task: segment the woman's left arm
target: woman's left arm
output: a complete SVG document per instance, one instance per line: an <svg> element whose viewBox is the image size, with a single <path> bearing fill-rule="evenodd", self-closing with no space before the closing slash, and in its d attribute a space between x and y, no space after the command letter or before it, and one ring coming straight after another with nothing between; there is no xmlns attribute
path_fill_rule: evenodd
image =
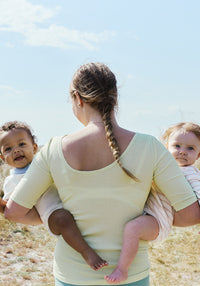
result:
<svg viewBox="0 0 200 286"><path fill-rule="evenodd" d="M15 222L31 225L37 225L42 224L42 222L38 213L35 207L34 207L31 209L24 207L18 204L11 199L9 199L5 208L4 215L6 219L11 220Z"/></svg>
<svg viewBox="0 0 200 286"><path fill-rule="evenodd" d="M199 202L196 202L183 209L178 211L175 211L174 218L174 220L173 225L176 226L180 227L184 227L192 225L199 224L200 222L200 207L198 203Z"/></svg>

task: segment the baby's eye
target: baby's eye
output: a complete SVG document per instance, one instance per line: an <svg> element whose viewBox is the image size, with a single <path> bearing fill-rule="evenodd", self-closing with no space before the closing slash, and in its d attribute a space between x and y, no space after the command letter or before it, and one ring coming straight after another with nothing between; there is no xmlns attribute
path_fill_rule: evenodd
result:
<svg viewBox="0 0 200 286"><path fill-rule="evenodd" d="M11 147L6 147L4 150L4 152L9 152L11 149Z"/></svg>
<svg viewBox="0 0 200 286"><path fill-rule="evenodd" d="M194 150L194 148L192 147L188 147L188 150Z"/></svg>
<svg viewBox="0 0 200 286"><path fill-rule="evenodd" d="M27 144L24 142L20 142L22 143L19 143L20 148L21 147Z"/></svg>
<svg viewBox="0 0 200 286"><path fill-rule="evenodd" d="M181 146L178 144L176 144L175 147L178 148Z"/></svg>

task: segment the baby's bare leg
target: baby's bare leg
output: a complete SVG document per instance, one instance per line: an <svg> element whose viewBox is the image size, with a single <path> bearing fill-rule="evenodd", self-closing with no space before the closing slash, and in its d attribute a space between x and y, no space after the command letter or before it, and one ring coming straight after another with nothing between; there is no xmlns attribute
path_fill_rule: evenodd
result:
<svg viewBox="0 0 200 286"><path fill-rule="evenodd" d="M126 225L124 230L122 247L120 256L117 267L114 270L109 276L105 276L105 280L110 284L116 284L127 279L128 275L128 270L136 255L138 251L139 245L139 240L143 240L148 241L154 240L158 236L159 230L159 226L157 220L153 216L147 215L142 215L133 220L129 221Z"/></svg>
<svg viewBox="0 0 200 286"><path fill-rule="evenodd" d="M53 212L50 216L48 220L49 227L52 233L58 235L62 235L63 238L66 242L68 244L74 249L82 255L82 256L92 269L97 270L109 264L105 261L106 260L101 259L95 252L86 242L83 238L79 230L72 214L68 211L64 209L58 209Z"/></svg>

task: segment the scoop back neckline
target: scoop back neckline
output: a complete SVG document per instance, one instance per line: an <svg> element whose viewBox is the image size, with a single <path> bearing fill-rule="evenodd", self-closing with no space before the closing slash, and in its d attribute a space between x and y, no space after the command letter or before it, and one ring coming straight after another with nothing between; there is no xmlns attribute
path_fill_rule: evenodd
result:
<svg viewBox="0 0 200 286"><path fill-rule="evenodd" d="M70 165L66 160L63 153L62 148L62 140L64 136L63 137L59 137L60 142L59 143L59 149L58 151L62 159L67 167L72 171L77 173L86 174L90 173L92 174L104 171L114 167L114 166L118 165L118 164L115 159L115 161L114 161L110 164L104 167L94 170L79 170L75 169L72 167ZM134 143L138 134L139 133L135 133L133 137L122 154L121 153L120 159L122 159L126 154Z"/></svg>

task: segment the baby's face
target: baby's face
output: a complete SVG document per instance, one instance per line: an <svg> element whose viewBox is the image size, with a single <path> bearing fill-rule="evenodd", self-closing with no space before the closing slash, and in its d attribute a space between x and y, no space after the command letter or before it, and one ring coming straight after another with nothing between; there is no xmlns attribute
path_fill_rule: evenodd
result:
<svg viewBox="0 0 200 286"><path fill-rule="evenodd" d="M25 130L21 129L12 129L12 130L4 132L0 135L0 144L1 158L9 165L16 168L23 168L25 167L32 162L34 154L36 153L37 149L37 144L33 143L32 140Z"/></svg>
<svg viewBox="0 0 200 286"><path fill-rule="evenodd" d="M175 132L170 135L168 140L167 147L171 154L173 155L177 162L179 166L186 166L193 165L200 155L200 141L196 135L192 132L188 132L186 133L181 130Z"/></svg>

